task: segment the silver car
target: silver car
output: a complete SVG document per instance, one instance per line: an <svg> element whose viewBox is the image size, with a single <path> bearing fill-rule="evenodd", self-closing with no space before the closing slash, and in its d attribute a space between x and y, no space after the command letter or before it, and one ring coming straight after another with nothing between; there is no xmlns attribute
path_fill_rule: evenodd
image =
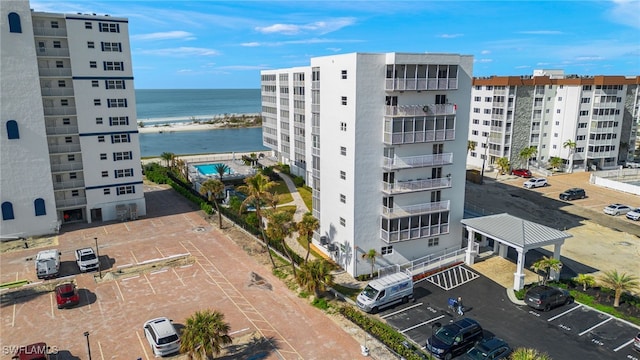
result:
<svg viewBox="0 0 640 360"><path fill-rule="evenodd" d="M176 353L179 351L180 345L180 339L170 319L164 317L160 317L148 321L144 323L143 327L145 335L152 349L155 356L164 356Z"/></svg>
<svg viewBox="0 0 640 360"><path fill-rule="evenodd" d="M523 186L528 189L532 188L543 187L548 185L547 180L544 178L531 178L524 183Z"/></svg>
<svg viewBox="0 0 640 360"><path fill-rule="evenodd" d="M628 212L632 211L632 208L626 205L620 204L611 204L604 208L603 211L606 214L610 215L615 216L628 213Z"/></svg>

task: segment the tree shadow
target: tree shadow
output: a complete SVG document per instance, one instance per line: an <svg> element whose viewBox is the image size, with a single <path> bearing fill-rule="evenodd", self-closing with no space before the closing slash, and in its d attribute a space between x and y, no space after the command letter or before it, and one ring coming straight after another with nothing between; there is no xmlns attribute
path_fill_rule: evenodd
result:
<svg viewBox="0 0 640 360"><path fill-rule="evenodd" d="M233 344L226 347L227 354L218 358L218 359L229 360L241 359L248 360L259 360L268 358L272 352L280 348L280 347L274 337L254 337L250 341L242 344Z"/></svg>

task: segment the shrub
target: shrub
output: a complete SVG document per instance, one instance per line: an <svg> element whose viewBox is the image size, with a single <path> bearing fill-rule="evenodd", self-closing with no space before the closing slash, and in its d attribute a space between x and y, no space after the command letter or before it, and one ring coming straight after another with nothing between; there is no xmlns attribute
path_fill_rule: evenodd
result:
<svg viewBox="0 0 640 360"><path fill-rule="evenodd" d="M312 305L322 310L327 310L329 307L329 305L327 301L323 298L316 298L312 301Z"/></svg>
<svg viewBox="0 0 640 360"><path fill-rule="evenodd" d="M304 186L305 182L304 183L304 178L300 176L295 176L293 179L293 181L296 187L300 187Z"/></svg>

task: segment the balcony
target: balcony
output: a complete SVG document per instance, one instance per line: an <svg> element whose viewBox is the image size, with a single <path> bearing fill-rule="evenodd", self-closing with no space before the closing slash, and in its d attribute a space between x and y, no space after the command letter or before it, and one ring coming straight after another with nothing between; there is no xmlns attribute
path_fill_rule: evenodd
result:
<svg viewBox="0 0 640 360"><path fill-rule="evenodd" d="M444 78L440 79L434 78L414 78L410 79L404 78L387 78L385 81L385 90L390 91L420 90L437 90L458 89L458 78Z"/></svg>
<svg viewBox="0 0 640 360"><path fill-rule="evenodd" d="M64 208L73 207L81 205L86 205L87 201L86 202L86 197L73 197L75 198L65 199L56 199L56 208L59 209Z"/></svg>
<svg viewBox="0 0 640 360"><path fill-rule="evenodd" d="M456 115L457 105L453 104L428 104L426 105L413 105L385 106L385 116L398 117L430 116L451 115Z"/></svg>
<svg viewBox="0 0 640 360"><path fill-rule="evenodd" d="M81 148L80 144L65 144L63 145L49 145L49 152L50 154L71 153L76 152L80 152Z"/></svg>
<svg viewBox="0 0 640 360"><path fill-rule="evenodd" d="M445 200L447 201L432 202L403 207L395 206L393 208L389 208L384 206L382 207L382 211L383 217L388 218L397 218L436 212L448 211L450 206L450 200Z"/></svg>
<svg viewBox="0 0 640 360"><path fill-rule="evenodd" d="M502 133L503 132L503 128L500 126L491 126L490 129L491 133L492 132Z"/></svg>
<svg viewBox="0 0 640 360"><path fill-rule="evenodd" d="M384 134L383 142L388 145L395 145L406 144L421 143L437 141L444 141L455 140L455 129L444 129L442 130L433 130L406 132L399 132L395 133L385 132Z"/></svg>
<svg viewBox="0 0 640 360"><path fill-rule="evenodd" d="M388 231L381 229L380 235L381 239L387 243L393 243L402 241L413 240L429 237L441 235L449 233L449 224L437 224L435 225L397 231Z"/></svg>
<svg viewBox="0 0 640 360"><path fill-rule="evenodd" d="M61 57L69 57L69 49L67 48L53 48L39 47L36 53L37 56L42 56Z"/></svg>
<svg viewBox="0 0 640 360"><path fill-rule="evenodd" d="M76 115L76 111L75 106L66 106L64 107L58 106L54 107L44 107L44 115L46 116L63 115Z"/></svg>
<svg viewBox="0 0 640 360"><path fill-rule="evenodd" d="M61 28L41 27L33 27L34 35L37 36L45 36L62 37L66 37L67 35L67 29L65 28Z"/></svg>
<svg viewBox="0 0 640 360"><path fill-rule="evenodd" d="M64 125L63 126L47 127L46 128L46 134L49 135L63 135L74 134L78 134L78 126Z"/></svg>
<svg viewBox="0 0 640 360"><path fill-rule="evenodd" d="M53 185L54 190L64 190L79 189L84 188L85 185L84 180L79 180L75 179L77 180L71 180L59 182L54 182Z"/></svg>
<svg viewBox="0 0 640 360"><path fill-rule="evenodd" d="M55 77L70 77L72 74L71 68L66 68L62 67L64 68L39 68L39 75L42 77L48 77L46 76Z"/></svg>
<svg viewBox="0 0 640 360"><path fill-rule="evenodd" d="M413 180L414 179L404 181L398 180L394 183L382 182L383 187L382 191L388 194L397 194L442 189L451 187L451 178L447 177L445 178L426 179L426 180L421 179Z"/></svg>
<svg viewBox="0 0 640 360"><path fill-rule="evenodd" d="M43 97L50 96L73 96L74 92L73 88L41 88L41 93Z"/></svg>
<svg viewBox="0 0 640 360"><path fill-rule="evenodd" d="M417 168L453 164L453 153L441 153L443 154L438 154L404 157L396 157L392 158L386 157L383 160L383 168L386 170L393 170L400 169Z"/></svg>
<svg viewBox="0 0 640 360"><path fill-rule="evenodd" d="M615 151L600 151L602 152L588 151L587 154L587 158L590 159L609 158L618 156L618 151L614 150Z"/></svg>
<svg viewBox="0 0 640 360"><path fill-rule="evenodd" d="M74 171L79 171L83 169L83 165L82 162L69 162L71 163L55 164L51 164L51 169L52 173L56 173Z"/></svg>

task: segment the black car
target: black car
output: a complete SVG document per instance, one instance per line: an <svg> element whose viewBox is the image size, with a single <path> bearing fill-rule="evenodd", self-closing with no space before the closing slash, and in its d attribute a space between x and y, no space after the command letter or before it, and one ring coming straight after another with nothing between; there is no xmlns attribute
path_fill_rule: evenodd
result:
<svg viewBox="0 0 640 360"><path fill-rule="evenodd" d="M448 360L454 357L462 354L483 338L483 329L477 321L469 318L464 318L460 320L443 326L437 329L431 337L427 341L426 346L428 352L439 359L443 359Z"/></svg>
<svg viewBox="0 0 640 360"><path fill-rule="evenodd" d="M497 338L491 338L489 339L483 339L467 352L461 359L473 360L498 359L507 359L512 352L512 350L504 340Z"/></svg>
<svg viewBox="0 0 640 360"><path fill-rule="evenodd" d="M524 300L527 305L535 309L540 310L548 311L557 306L568 304L573 300L568 291L564 289L548 286L539 285L541 286L535 286L529 289L525 294Z"/></svg>
<svg viewBox="0 0 640 360"><path fill-rule="evenodd" d="M583 199L586 197L586 193L584 189L578 188L572 188L565 191L558 196L562 200L570 200Z"/></svg>

